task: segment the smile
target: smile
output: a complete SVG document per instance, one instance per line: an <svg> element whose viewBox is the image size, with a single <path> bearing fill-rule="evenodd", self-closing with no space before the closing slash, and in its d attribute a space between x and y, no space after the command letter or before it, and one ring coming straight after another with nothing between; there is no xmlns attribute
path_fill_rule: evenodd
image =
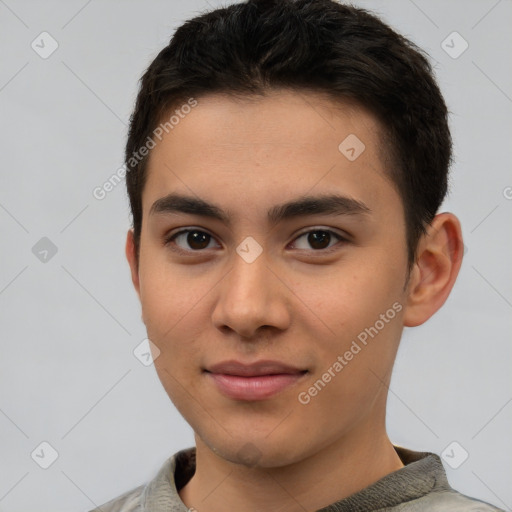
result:
<svg viewBox="0 0 512 512"><path fill-rule="evenodd" d="M262 360L249 363L231 359L211 365L203 369L207 377L212 380L218 391L226 397L236 400L254 401L267 399L300 381L308 371L302 366L295 366L276 360Z"/></svg>
<svg viewBox="0 0 512 512"><path fill-rule="evenodd" d="M224 395L231 399L252 401L257 400L265 400L302 380L306 372L276 374L268 375L248 376L232 375L207 372L206 377L212 379L218 390Z"/></svg>

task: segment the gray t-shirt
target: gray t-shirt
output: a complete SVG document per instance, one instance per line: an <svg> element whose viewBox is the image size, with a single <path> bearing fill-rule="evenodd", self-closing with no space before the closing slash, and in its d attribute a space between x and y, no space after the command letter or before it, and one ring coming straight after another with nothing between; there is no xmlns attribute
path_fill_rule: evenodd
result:
<svg viewBox="0 0 512 512"><path fill-rule="evenodd" d="M450 487L440 458L436 454L425 452L418 452L395 446L397 453L405 466L382 478L368 487L322 509L317 512L395 512L404 511L417 512L421 511L440 512L483 512L503 510L481 501L461 494ZM91 512L185 512L189 510L179 497L178 491L188 482L195 472L195 448L189 448L178 452L167 460L154 478L146 485L142 485L108 502ZM227 503L226 510L230 509Z"/></svg>

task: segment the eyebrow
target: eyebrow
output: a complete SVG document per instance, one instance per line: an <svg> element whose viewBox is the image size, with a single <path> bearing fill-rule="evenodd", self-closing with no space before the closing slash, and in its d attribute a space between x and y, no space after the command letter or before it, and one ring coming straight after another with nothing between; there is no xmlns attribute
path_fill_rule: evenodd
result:
<svg viewBox="0 0 512 512"><path fill-rule="evenodd" d="M372 211L366 204L361 201L348 197L336 194L315 196L306 196L272 207L268 212L268 219L270 226L285 220L301 217L324 214L331 215L363 215L368 214ZM231 217L219 207L200 198L172 193L155 201L151 207L149 215L157 214L180 213L195 215L218 220L229 226L231 225Z"/></svg>

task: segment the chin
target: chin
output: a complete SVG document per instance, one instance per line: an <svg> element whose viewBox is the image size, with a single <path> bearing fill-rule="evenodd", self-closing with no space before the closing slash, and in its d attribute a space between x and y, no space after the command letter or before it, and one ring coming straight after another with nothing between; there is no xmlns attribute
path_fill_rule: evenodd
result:
<svg viewBox="0 0 512 512"><path fill-rule="evenodd" d="M298 447L303 447L303 443L290 434L285 437L291 442L288 444L282 439L275 439L272 441L264 438L253 436L247 436L236 439L232 437L228 439L224 438L219 442L213 441L209 438L201 437L202 442L214 453L219 457L232 463L252 468L267 468L280 467L295 463L307 457L302 448L298 453Z"/></svg>

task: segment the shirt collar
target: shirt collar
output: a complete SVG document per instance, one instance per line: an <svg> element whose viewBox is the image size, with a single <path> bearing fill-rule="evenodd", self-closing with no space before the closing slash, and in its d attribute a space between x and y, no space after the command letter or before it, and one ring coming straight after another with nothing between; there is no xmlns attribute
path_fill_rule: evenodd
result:
<svg viewBox="0 0 512 512"><path fill-rule="evenodd" d="M437 455L427 452L417 452L395 445L394 447L404 466L380 479L376 482L356 493L319 510L318 512L368 512L395 506L405 502L420 498L430 492L436 487L449 488L442 462ZM188 509L179 497L178 491L188 482L195 472L195 447L180 450L166 461L153 480L149 482L142 493L141 502L143 512L187 512Z"/></svg>

